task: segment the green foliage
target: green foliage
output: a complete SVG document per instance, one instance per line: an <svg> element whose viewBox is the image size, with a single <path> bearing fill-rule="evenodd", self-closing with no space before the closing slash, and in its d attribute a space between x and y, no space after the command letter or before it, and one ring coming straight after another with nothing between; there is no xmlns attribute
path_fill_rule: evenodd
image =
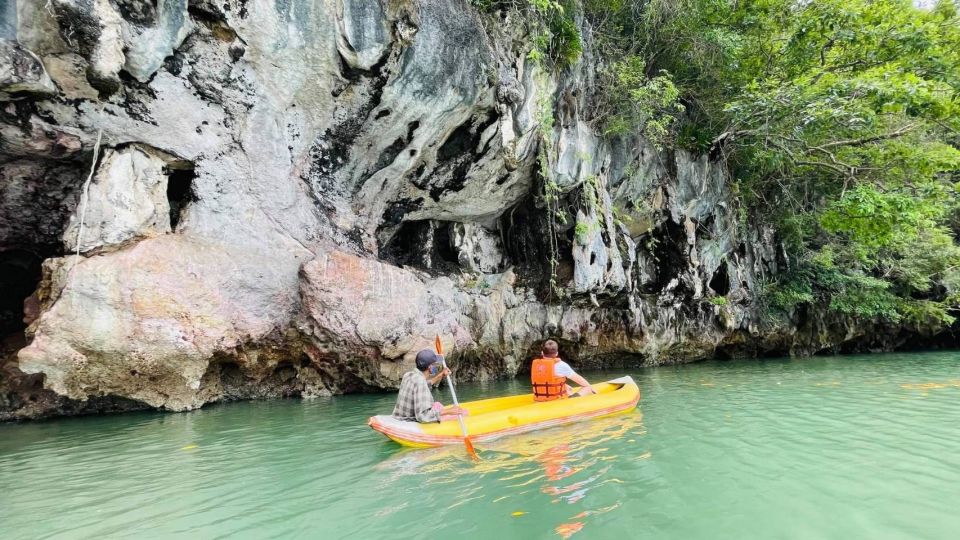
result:
<svg viewBox="0 0 960 540"><path fill-rule="evenodd" d="M930 9L916 8L911 0L767 0L749 3L730 0L652 0L631 5L642 10L633 36L644 40L635 53L644 59L646 73L668 73L688 108L675 127L675 141L725 156L737 181L731 188L740 200L741 223L774 223L790 257L792 271L767 287L765 297L773 309L789 309L809 303L852 317L928 324L949 324L956 307L959 259L957 243L957 182L960 165L960 19L953 1L941 1Z"/></svg>
<svg viewBox="0 0 960 540"><path fill-rule="evenodd" d="M710 299L709 301L712 305L719 306L724 306L728 304L728 299L724 296L717 296Z"/></svg>
<svg viewBox="0 0 960 540"><path fill-rule="evenodd" d="M531 38L530 49L527 55L527 59L544 66L551 66L562 70L578 61L583 51L582 35L573 15L580 3L575 0L515 0L511 1L489 0L471 0L480 11L491 11L499 7L510 7L524 11Z"/></svg>
<svg viewBox="0 0 960 540"><path fill-rule="evenodd" d="M730 170L737 217L742 227L773 224L789 258L790 273L775 277L764 289L764 301L775 312L813 305L845 316L930 326L950 324L960 304L960 250L955 239L960 227L960 22L954 0L943 0L921 9L911 0L581 0L474 0L479 5L525 9L531 37L529 59L560 70L578 62L587 43L596 62L596 89L582 112L609 136L641 134L656 145L680 144L696 152L724 157ZM547 175L550 147L540 154L545 199L554 221L560 213L559 189ZM546 100L537 106L542 140L550 140L553 128L553 101ZM582 200L588 210L596 206L599 193L585 183Z"/></svg>
<svg viewBox="0 0 960 540"><path fill-rule="evenodd" d="M902 319L907 323L923 329L930 328L936 328L953 324L957 319L949 313L949 309L942 302L938 302L923 300L915 301L903 301L897 308L902 315Z"/></svg>
<svg viewBox="0 0 960 540"><path fill-rule="evenodd" d="M680 96L679 91L665 71L649 78L646 73L646 65L643 59L634 55L612 63L605 73L608 78L606 89L609 106L612 111L605 119L605 135L622 135L639 132L659 148L668 138L674 118L684 110L678 100Z"/></svg>
<svg viewBox="0 0 960 540"><path fill-rule="evenodd" d="M615 221L623 225L629 224L634 221L633 217L623 209L617 206L613 206L612 211L613 217ZM643 208L640 206L635 206L635 208Z"/></svg>
<svg viewBox="0 0 960 540"><path fill-rule="evenodd" d="M599 206L601 194L603 189L600 183L600 179L594 175L589 175L584 178L582 190L582 199L588 215L596 215L602 212Z"/></svg>
<svg viewBox="0 0 960 540"><path fill-rule="evenodd" d="M582 244L586 244L589 237L589 233L591 232L591 228L590 224L583 222L578 222L575 227L574 231L576 239Z"/></svg>

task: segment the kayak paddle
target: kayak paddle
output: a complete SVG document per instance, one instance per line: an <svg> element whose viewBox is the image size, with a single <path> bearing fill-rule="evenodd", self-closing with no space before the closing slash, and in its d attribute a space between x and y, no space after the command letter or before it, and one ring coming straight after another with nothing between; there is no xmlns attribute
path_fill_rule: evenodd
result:
<svg viewBox="0 0 960 540"><path fill-rule="evenodd" d="M460 406L455 391L454 385L450 373L447 373L447 380L451 393L454 405L458 410L457 416L460 424L461 430L463 434L465 447L469 455L475 460L480 459L474 448L472 443L469 438L466 426L462 416L459 412ZM438 355L440 356L443 369L447 368L443 354L442 345L438 334L435 339L435 348Z"/></svg>

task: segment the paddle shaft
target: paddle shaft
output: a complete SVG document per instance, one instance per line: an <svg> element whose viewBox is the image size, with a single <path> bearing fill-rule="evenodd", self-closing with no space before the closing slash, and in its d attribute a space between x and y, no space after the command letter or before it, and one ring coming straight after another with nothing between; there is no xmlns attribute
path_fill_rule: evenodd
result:
<svg viewBox="0 0 960 540"><path fill-rule="evenodd" d="M453 381L450 372L447 375L447 381L450 388L452 398L454 405L458 408L458 412L457 416L459 421L464 438L468 437L468 433L462 416L459 412L459 408L460 408ZM445 362L445 358L441 354L441 361L443 369L447 369L447 366Z"/></svg>

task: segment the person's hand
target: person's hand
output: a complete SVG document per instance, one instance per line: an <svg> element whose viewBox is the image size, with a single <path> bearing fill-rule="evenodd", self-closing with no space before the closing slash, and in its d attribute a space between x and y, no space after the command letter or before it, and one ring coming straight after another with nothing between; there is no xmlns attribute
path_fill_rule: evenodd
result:
<svg viewBox="0 0 960 540"><path fill-rule="evenodd" d="M437 413L441 413L443 410L443 405L439 402L438 401L433 403L432 407L431 407L433 411Z"/></svg>
<svg viewBox="0 0 960 540"><path fill-rule="evenodd" d="M450 369L446 367L444 367L439 374L441 378L451 373Z"/></svg>

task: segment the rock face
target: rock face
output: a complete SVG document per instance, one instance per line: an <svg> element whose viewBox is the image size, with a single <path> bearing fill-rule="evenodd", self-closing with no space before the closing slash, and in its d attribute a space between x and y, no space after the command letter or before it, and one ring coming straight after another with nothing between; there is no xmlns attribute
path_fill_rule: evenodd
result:
<svg viewBox="0 0 960 540"><path fill-rule="evenodd" d="M108 149L100 162L95 179L82 195L77 210L71 217L64 234L64 247L71 252L79 248L81 252L88 252L93 249L120 245L132 239L168 234L172 231L171 205L166 195L171 186L166 170L167 162L154 152L134 146L129 146L119 150ZM84 228L81 232L81 221Z"/></svg>
<svg viewBox="0 0 960 540"><path fill-rule="evenodd" d="M0 39L0 100L7 101L19 98L40 98L53 96L56 91L40 59L14 41Z"/></svg>
<svg viewBox="0 0 960 540"><path fill-rule="evenodd" d="M719 355L807 354L846 343L863 344L867 325L799 314L787 321L764 322L753 303L759 283L785 267L774 232L739 224L723 164L677 150L657 150L641 139L603 137L581 114L595 66L586 61L558 74L529 61L524 18L509 10L480 15L464 0L361 0L265 2L188 0L53 0L47 4L20 0L3 26L0 77L0 277L16 294L2 306L6 358L0 382L0 419L148 407L182 410L225 399L318 395L395 387L417 351L441 334L461 379L512 376L522 371L541 340L553 335L574 365L593 367L688 361ZM544 183L555 186L556 207L544 205ZM892 332L879 347L897 345ZM88 192L82 188L93 164Z"/></svg>

